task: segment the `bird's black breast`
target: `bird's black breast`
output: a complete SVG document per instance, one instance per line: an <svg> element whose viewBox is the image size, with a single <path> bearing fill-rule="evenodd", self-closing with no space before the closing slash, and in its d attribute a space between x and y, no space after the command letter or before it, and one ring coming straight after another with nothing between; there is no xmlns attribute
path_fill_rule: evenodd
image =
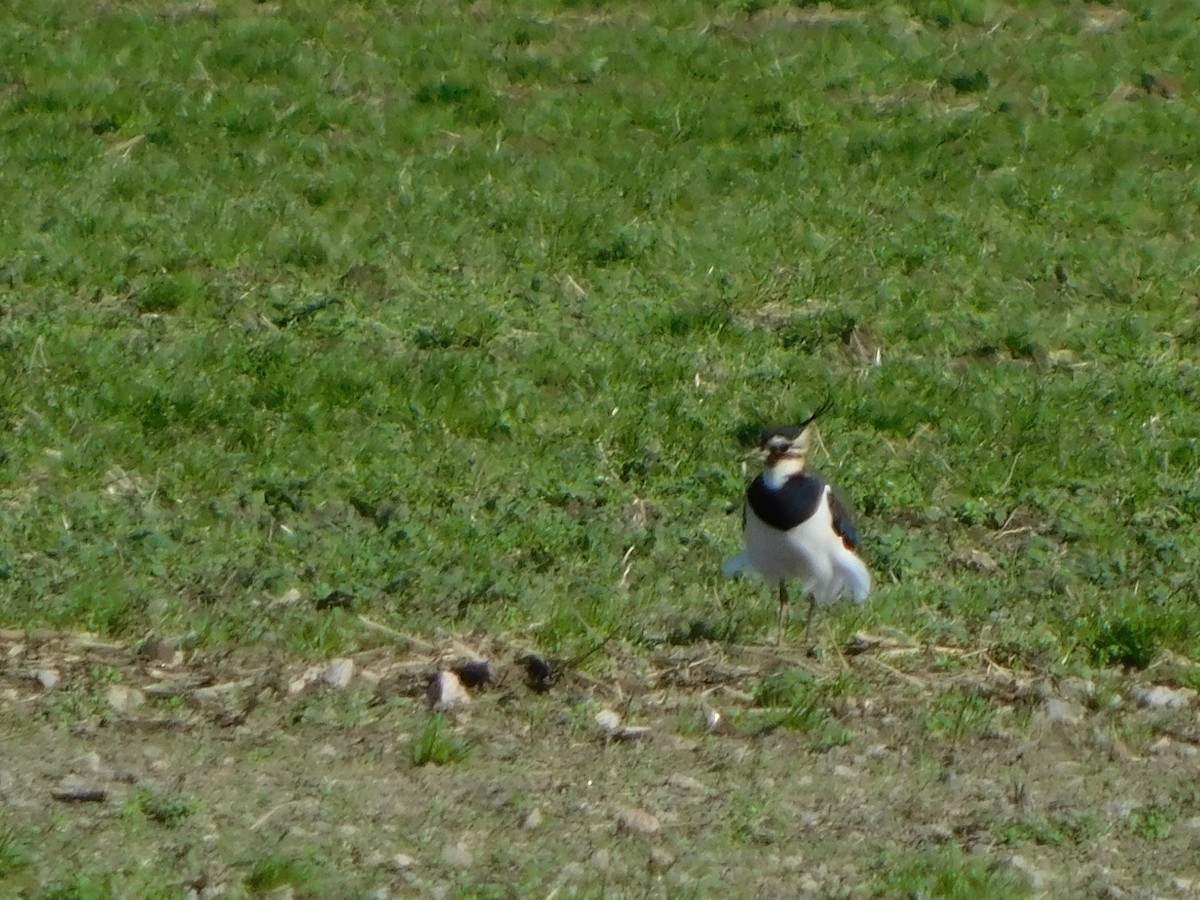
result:
<svg viewBox="0 0 1200 900"><path fill-rule="evenodd" d="M816 511L822 499L827 482L817 475L803 473L787 479L780 488L773 489L767 485L762 475L758 476L747 491L747 505L761 520L777 530L787 531L808 520ZM833 528L849 549L856 550L860 547L860 539L849 505L835 487L830 493L830 503Z"/></svg>
<svg viewBox="0 0 1200 900"><path fill-rule="evenodd" d="M808 520L816 511L823 495L825 483L821 478L801 473L788 479L778 488L770 488L761 474L757 477L748 489L747 500L749 507L762 521L774 528L786 531Z"/></svg>

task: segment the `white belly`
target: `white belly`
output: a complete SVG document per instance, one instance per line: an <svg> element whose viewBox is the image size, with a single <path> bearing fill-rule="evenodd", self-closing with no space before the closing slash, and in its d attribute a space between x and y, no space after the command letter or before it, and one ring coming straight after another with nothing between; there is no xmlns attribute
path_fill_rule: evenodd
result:
<svg viewBox="0 0 1200 900"><path fill-rule="evenodd" d="M811 518L786 532L777 530L762 522L750 508L746 512L745 537L746 548L743 555L726 566L728 571L734 571L748 564L773 586L785 581L799 581L806 592L819 604L831 603L844 593L850 593L856 602L865 601L870 587L870 575L860 559L846 547L834 529L829 505L825 496Z"/></svg>

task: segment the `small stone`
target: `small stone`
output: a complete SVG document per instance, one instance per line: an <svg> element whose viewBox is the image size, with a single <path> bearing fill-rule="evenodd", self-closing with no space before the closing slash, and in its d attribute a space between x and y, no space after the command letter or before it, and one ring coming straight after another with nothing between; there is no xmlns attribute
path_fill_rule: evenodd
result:
<svg viewBox="0 0 1200 900"><path fill-rule="evenodd" d="M1195 690L1188 688L1173 689L1162 685L1134 688L1133 694L1139 705L1149 708L1156 708L1179 709L1186 708L1192 701L1196 694Z"/></svg>
<svg viewBox="0 0 1200 900"><path fill-rule="evenodd" d="M111 685L107 693L107 703L115 712L122 713L134 712L144 701L144 696L141 691L124 685Z"/></svg>
<svg viewBox="0 0 1200 900"><path fill-rule="evenodd" d="M332 661L324 671L322 677L325 683L335 688L344 689L349 686L354 676L355 666L353 660L346 658L339 658Z"/></svg>
<svg viewBox="0 0 1200 900"><path fill-rule="evenodd" d="M669 852L664 849L657 847L653 847L650 852L650 866L664 872L675 864L676 858Z"/></svg>
<svg viewBox="0 0 1200 900"><path fill-rule="evenodd" d="M302 692L310 686L322 678L324 668L319 665L314 665L305 670L302 674L288 683L288 693L292 695L298 694ZM200 691L194 693L199 696ZM201 690L216 690L214 689L203 689Z"/></svg>
<svg viewBox="0 0 1200 900"><path fill-rule="evenodd" d="M611 861L611 855L608 850L604 848L600 848L593 853L590 860L593 866L601 870L606 870L610 867Z"/></svg>
<svg viewBox="0 0 1200 900"><path fill-rule="evenodd" d="M410 855L403 853L396 853L391 857L390 864L395 870L402 871L410 868L415 865L415 859Z"/></svg>
<svg viewBox="0 0 1200 900"><path fill-rule="evenodd" d="M68 775L61 780L57 788L52 791L52 797L57 800L65 802L102 802L107 799L107 791L104 786L93 781L74 775Z"/></svg>
<svg viewBox="0 0 1200 900"><path fill-rule="evenodd" d="M645 810L637 808L632 808L623 811L618 817L617 824L619 833L646 835L656 833L661 827L657 817Z"/></svg>
<svg viewBox="0 0 1200 900"><path fill-rule="evenodd" d="M469 705L470 697L456 674L450 671L443 670L435 674L430 680L427 690L427 698L433 710L438 711L453 711Z"/></svg>
<svg viewBox="0 0 1200 900"><path fill-rule="evenodd" d="M697 779L682 773L673 773L668 779L667 784L672 787L687 791L699 793L708 793L709 788Z"/></svg>
<svg viewBox="0 0 1200 900"><path fill-rule="evenodd" d="M1021 880L1029 890L1036 892L1041 891L1045 888L1047 879L1044 873L1038 869L1022 856L1014 854L1006 860L1005 867Z"/></svg>
<svg viewBox="0 0 1200 900"><path fill-rule="evenodd" d="M706 730L710 732L718 732L724 730L724 721L720 712L713 708L706 705L701 710L704 723Z"/></svg>
<svg viewBox="0 0 1200 900"><path fill-rule="evenodd" d="M858 775L857 771L851 767L842 764L834 765L833 774L839 777L851 779L857 777Z"/></svg>
<svg viewBox="0 0 1200 900"><path fill-rule="evenodd" d="M1085 715L1085 711L1082 706L1071 701L1059 698L1052 697L1044 700L1042 712L1048 722L1056 724L1071 725L1077 725L1082 721Z"/></svg>
<svg viewBox="0 0 1200 900"><path fill-rule="evenodd" d="M597 726L605 736L614 740L629 741L636 740L649 734L650 730L649 726L642 726L622 725L620 715L609 709L604 709L596 714L595 721Z"/></svg>
<svg viewBox="0 0 1200 900"><path fill-rule="evenodd" d="M1141 805L1140 801L1134 800L1115 801L1111 807L1114 817L1121 821L1126 821Z"/></svg>
<svg viewBox="0 0 1200 900"><path fill-rule="evenodd" d="M1064 698L1079 703L1085 703L1095 697L1096 689L1094 681L1074 676L1069 676L1062 679L1058 687L1059 691Z"/></svg>
<svg viewBox="0 0 1200 900"><path fill-rule="evenodd" d="M472 866L474 861L473 856L463 843L460 842L456 844L448 844L443 848L442 857L447 864L456 868L468 868Z"/></svg>
<svg viewBox="0 0 1200 900"><path fill-rule="evenodd" d="M1175 890L1186 895L1200 892L1200 884L1190 879L1181 877L1177 877L1172 880L1172 885Z"/></svg>
<svg viewBox="0 0 1200 900"><path fill-rule="evenodd" d="M520 828L523 830L533 830L540 826L543 820L543 815L539 808L535 807L526 814L521 823Z"/></svg>
<svg viewBox="0 0 1200 900"><path fill-rule="evenodd" d="M173 642L159 638L151 637L138 646L137 651L141 658L157 663L169 666L177 665L182 662L183 654L178 650Z"/></svg>
<svg viewBox="0 0 1200 900"><path fill-rule="evenodd" d="M1173 747L1173 743L1170 738L1164 735L1146 748L1146 752L1153 755L1163 755L1169 753Z"/></svg>
<svg viewBox="0 0 1200 900"><path fill-rule="evenodd" d="M33 672L33 678L46 690L51 690L57 686L61 679L57 670L51 669L43 669Z"/></svg>
<svg viewBox="0 0 1200 900"><path fill-rule="evenodd" d="M601 731L608 735L613 735L620 729L621 721L620 715L614 711L609 709L603 709L596 714L594 721Z"/></svg>
<svg viewBox="0 0 1200 900"><path fill-rule="evenodd" d="M274 601L279 605L293 605L303 597L301 592L298 588L292 587Z"/></svg>
<svg viewBox="0 0 1200 900"><path fill-rule="evenodd" d="M84 753L72 760L72 767L76 773L87 774L95 774L99 773L104 769L100 755L95 750Z"/></svg>

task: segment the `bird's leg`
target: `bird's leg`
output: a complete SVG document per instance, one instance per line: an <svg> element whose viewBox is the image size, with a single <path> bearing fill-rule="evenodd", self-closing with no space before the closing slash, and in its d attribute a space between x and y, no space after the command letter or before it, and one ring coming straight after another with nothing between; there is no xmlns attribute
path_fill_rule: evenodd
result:
<svg viewBox="0 0 1200 900"><path fill-rule="evenodd" d="M785 581L780 580L778 589L779 611L777 637L776 644L781 645L785 628L788 598Z"/></svg>
<svg viewBox="0 0 1200 900"><path fill-rule="evenodd" d="M807 646L810 640L811 629L817 606L815 596L809 596L809 608L806 620L805 635L804 641Z"/></svg>

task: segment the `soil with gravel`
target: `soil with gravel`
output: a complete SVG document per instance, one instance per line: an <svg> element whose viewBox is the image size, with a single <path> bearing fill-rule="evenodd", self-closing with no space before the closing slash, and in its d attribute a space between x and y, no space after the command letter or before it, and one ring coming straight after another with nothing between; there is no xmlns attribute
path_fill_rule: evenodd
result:
<svg viewBox="0 0 1200 900"><path fill-rule="evenodd" d="M914 646L862 636L818 659L791 648L701 644L627 653L605 648L581 668L529 655L529 649L479 637L381 647L340 660L280 661L242 653L214 654L152 639L129 647L79 635L0 633L0 895L37 897L63 885L104 884L109 896L347 896L881 896L950 892L957 878L1009 896L1200 897L1200 726L1195 695L1171 665L1145 673L1102 672L1087 680L1010 671L980 651Z"/></svg>

